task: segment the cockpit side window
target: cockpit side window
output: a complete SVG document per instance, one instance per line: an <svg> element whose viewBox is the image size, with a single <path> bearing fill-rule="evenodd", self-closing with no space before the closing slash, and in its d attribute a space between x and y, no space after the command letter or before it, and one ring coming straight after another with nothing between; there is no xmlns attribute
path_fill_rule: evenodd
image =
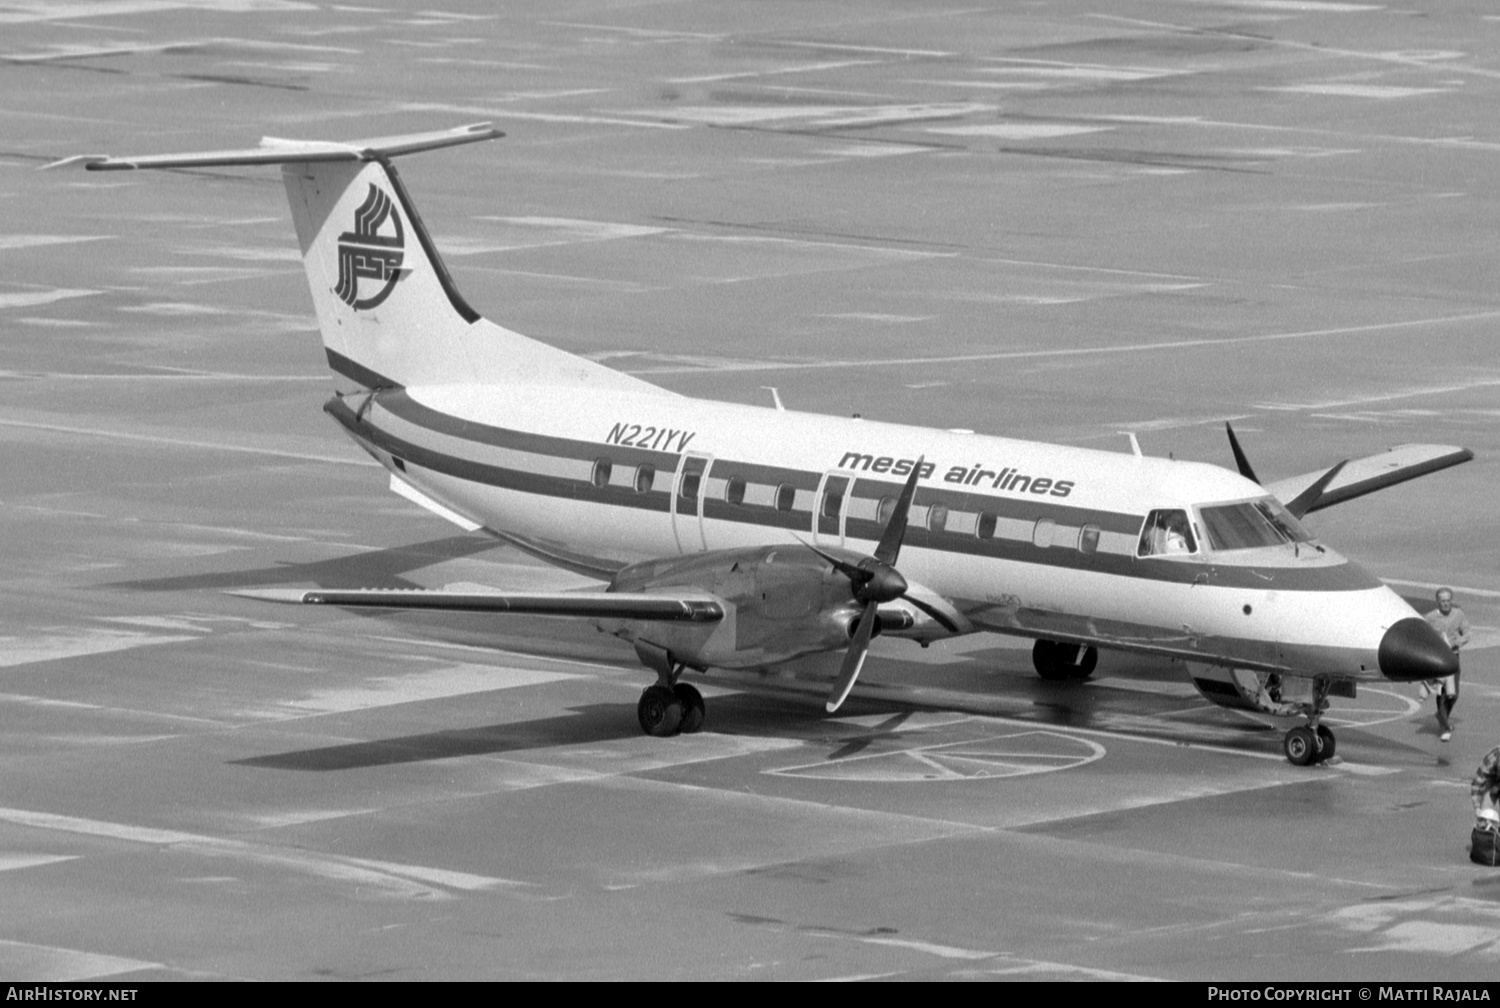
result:
<svg viewBox="0 0 1500 1008"><path fill-rule="evenodd" d="M1138 557L1152 556L1190 555L1197 552L1197 544L1186 511L1181 509L1157 509L1149 513L1143 526L1138 547Z"/></svg>

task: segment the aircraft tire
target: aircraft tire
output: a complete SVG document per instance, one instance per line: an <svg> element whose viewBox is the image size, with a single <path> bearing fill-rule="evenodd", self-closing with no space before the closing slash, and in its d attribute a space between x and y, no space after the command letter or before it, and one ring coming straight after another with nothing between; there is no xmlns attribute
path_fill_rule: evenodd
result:
<svg viewBox="0 0 1500 1008"><path fill-rule="evenodd" d="M691 734L699 732L702 728L706 719L706 705L700 692L689 683L677 683L672 690L682 709L682 718L678 729L680 733Z"/></svg>
<svg viewBox="0 0 1500 1008"><path fill-rule="evenodd" d="M1034 644L1032 654L1033 666L1040 678L1047 681L1059 681L1066 678L1066 674L1057 659L1058 645L1053 641L1041 639L1037 639Z"/></svg>
<svg viewBox="0 0 1500 1008"><path fill-rule="evenodd" d="M1318 761L1320 755L1317 735L1309 727L1297 726L1286 732L1283 743L1284 753L1289 762L1297 766L1309 766Z"/></svg>
<svg viewBox="0 0 1500 1008"><path fill-rule="evenodd" d="M1094 646L1083 646L1038 639L1034 644L1032 656L1034 668L1042 679L1048 681L1076 681L1086 679L1097 667L1098 651Z"/></svg>
<svg viewBox="0 0 1500 1008"><path fill-rule="evenodd" d="M1336 750L1336 739L1332 730L1321 724L1316 729L1317 738L1320 744L1320 750L1317 757L1317 762L1325 762L1334 757Z"/></svg>
<svg viewBox="0 0 1500 1008"><path fill-rule="evenodd" d="M1098 658L1098 649L1093 646L1084 646L1077 658L1076 662L1066 666L1070 679L1081 680L1088 678L1093 672L1097 666Z"/></svg>
<svg viewBox="0 0 1500 1008"><path fill-rule="evenodd" d="M654 685L644 690L638 703L638 719L644 733L656 737L667 737L678 733L683 717L683 706L673 691L661 685Z"/></svg>

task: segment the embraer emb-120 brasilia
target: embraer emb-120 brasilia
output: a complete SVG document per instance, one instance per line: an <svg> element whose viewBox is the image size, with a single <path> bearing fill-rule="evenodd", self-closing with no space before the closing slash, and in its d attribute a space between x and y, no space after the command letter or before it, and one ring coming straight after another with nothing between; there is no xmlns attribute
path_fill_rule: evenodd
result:
<svg viewBox="0 0 1500 1008"><path fill-rule="evenodd" d="M1238 473L1204 464L796 412L687 398L509 331L482 319L459 294L391 161L396 156L498 138L488 123L447 131L342 143L266 140L252 150L81 160L92 170L280 164L336 391L324 410L390 473L391 489L468 530L488 533L552 563L608 582L600 592L267 590L260 596L301 603L578 616L629 642L658 680L640 696L638 721L652 736L698 731L706 717L701 693L681 679L685 669L765 669L818 653L838 667L826 709L834 712L850 693L875 633L923 642L984 630L1032 638L1035 669L1045 679L1086 678L1103 647L1185 660L1199 691L1216 703L1306 718L1284 735L1285 756L1301 766L1332 757L1336 739L1321 719L1331 695L1353 697L1358 682L1427 680L1455 673L1458 661L1440 636L1387 586L1303 530L1302 515L1472 458L1458 447L1410 445L1263 487L1230 430Z"/></svg>

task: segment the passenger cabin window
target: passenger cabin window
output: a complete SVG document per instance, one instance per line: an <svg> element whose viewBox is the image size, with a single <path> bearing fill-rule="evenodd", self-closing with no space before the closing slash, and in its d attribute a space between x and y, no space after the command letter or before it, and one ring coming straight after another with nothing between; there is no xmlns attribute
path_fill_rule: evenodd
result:
<svg viewBox="0 0 1500 1008"><path fill-rule="evenodd" d="M648 492L652 489L656 471L654 465L648 464L643 464L637 467L634 483L635 492L642 493Z"/></svg>
<svg viewBox="0 0 1500 1008"><path fill-rule="evenodd" d="M778 511L788 511L792 510L795 497L795 488L787 484L781 484L776 487L775 500L775 506Z"/></svg>
<svg viewBox="0 0 1500 1008"><path fill-rule="evenodd" d="M1092 553L1097 552L1101 530L1097 525L1086 524L1079 529L1078 550L1084 553Z"/></svg>
<svg viewBox="0 0 1500 1008"><path fill-rule="evenodd" d="M896 499L892 497L887 496L882 498L878 501L876 518L877 522L883 526L887 524L894 511Z"/></svg>
<svg viewBox="0 0 1500 1008"><path fill-rule="evenodd" d="M612 472L612 462L606 458L600 458L595 461L591 476L592 485L601 489L609 484Z"/></svg>
<svg viewBox="0 0 1500 1008"><path fill-rule="evenodd" d="M976 534L980 539L990 539L994 537L997 525L997 516L988 512L980 512L977 519Z"/></svg>
<svg viewBox="0 0 1500 1008"><path fill-rule="evenodd" d="M1056 527L1056 522L1052 519L1040 519L1034 524L1032 537L1033 545L1042 548L1048 548L1052 545Z"/></svg>
<svg viewBox="0 0 1500 1008"><path fill-rule="evenodd" d="M823 496L821 510L822 518L837 519L843 502L843 494L837 491L826 490Z"/></svg>
<svg viewBox="0 0 1500 1008"><path fill-rule="evenodd" d="M741 504L744 500L746 488L746 480L740 476L732 476L726 483L724 490L724 499L731 504Z"/></svg>
<svg viewBox="0 0 1500 1008"><path fill-rule="evenodd" d="M1143 527L1139 542L1138 555L1142 557L1155 556L1188 555L1197 552L1197 545L1185 510L1177 509L1159 509L1150 512Z"/></svg>
<svg viewBox="0 0 1500 1008"><path fill-rule="evenodd" d="M1227 551L1310 541L1311 537L1279 502L1271 498L1265 498L1260 500L1235 504L1200 507L1199 511L1209 544L1214 550Z"/></svg>
<svg viewBox="0 0 1500 1008"><path fill-rule="evenodd" d="M693 472L685 472L679 482L679 496L685 503L696 503L699 493L701 481L701 473Z"/></svg>
<svg viewBox="0 0 1500 1008"><path fill-rule="evenodd" d="M932 532L941 532L945 530L949 516L949 510L947 506L942 504L934 504L928 509L927 528Z"/></svg>

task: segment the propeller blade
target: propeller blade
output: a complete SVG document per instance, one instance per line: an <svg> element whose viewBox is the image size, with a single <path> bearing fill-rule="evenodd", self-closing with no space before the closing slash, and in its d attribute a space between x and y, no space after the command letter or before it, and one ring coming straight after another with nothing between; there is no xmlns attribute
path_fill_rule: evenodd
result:
<svg viewBox="0 0 1500 1008"><path fill-rule="evenodd" d="M871 601L865 606L846 654L838 677L824 707L829 714L837 711L850 693L864 662L876 622L878 603Z"/></svg>
<svg viewBox="0 0 1500 1008"><path fill-rule="evenodd" d="M1290 502L1286 502L1285 507L1293 516L1299 519L1312 509L1326 488L1345 466L1348 461L1347 459L1337 464Z"/></svg>
<svg viewBox="0 0 1500 1008"><path fill-rule="evenodd" d="M841 560L821 550L804 540L799 536L795 536L796 540L828 563L838 572L849 578L857 585L870 579L870 572L857 566Z"/></svg>
<svg viewBox="0 0 1500 1008"><path fill-rule="evenodd" d="M902 490L873 555L881 563L893 566L896 562L907 526L907 519L917 483L919 479L925 456L920 456L913 468Z"/></svg>
<svg viewBox="0 0 1500 1008"><path fill-rule="evenodd" d="M1230 423L1226 421L1225 426L1232 451L1239 473L1246 478L1258 484L1261 482L1255 473L1247 457L1241 447Z"/></svg>

